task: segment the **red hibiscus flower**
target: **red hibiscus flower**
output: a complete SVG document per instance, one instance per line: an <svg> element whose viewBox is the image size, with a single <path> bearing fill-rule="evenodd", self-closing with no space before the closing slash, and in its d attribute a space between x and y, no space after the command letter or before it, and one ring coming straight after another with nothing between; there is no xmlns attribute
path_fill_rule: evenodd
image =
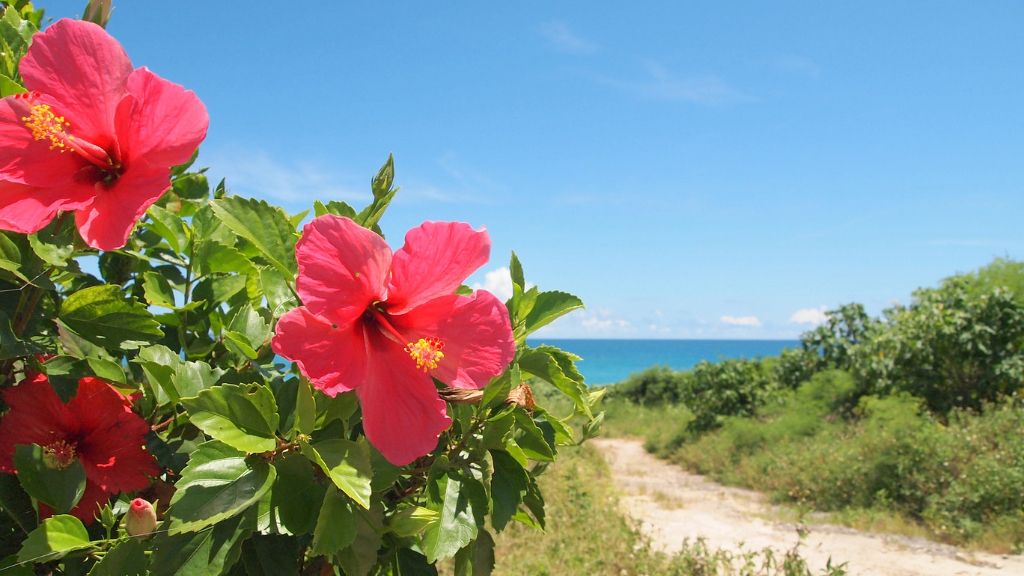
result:
<svg viewBox="0 0 1024 576"><path fill-rule="evenodd" d="M149 477L159 475L159 469L152 455L143 449L144 438L149 428L143 419L131 411L131 401L101 379L90 377L80 378L76 394L65 406L44 377L40 375L3 391L3 398L10 410L0 420L0 471L14 473L13 454L17 445L38 444L57 466L67 466L76 458L82 463L86 476L86 487L83 496L70 513L87 523L92 522L99 509L113 493L141 490L149 485ZM49 517L53 512L41 502L40 517Z"/></svg>
<svg viewBox="0 0 1024 576"><path fill-rule="evenodd" d="M514 341L506 306L489 292L479 291L470 296L454 294L464 279L488 260L491 243L485 230L476 231L464 223L426 222L407 233L404 246L394 254L381 237L343 217L324 215L307 224L295 251L300 271L295 285L304 305L285 314L277 324L273 347L278 354L295 362L316 387L331 396L354 389L360 401L366 438L392 463L402 466L431 451L451 421L433 383L432 376L456 388L479 389L508 366L514 356Z"/></svg>
<svg viewBox="0 0 1024 576"><path fill-rule="evenodd" d="M194 93L161 78L144 67L135 70L119 43L94 23L64 19L36 35L19 68L28 92L0 99L0 228L30 234L45 226L57 211L75 211L75 221L83 239L92 247L107 250L123 247L136 221L170 186L170 167L186 162L205 136L209 122L206 109Z"/></svg>

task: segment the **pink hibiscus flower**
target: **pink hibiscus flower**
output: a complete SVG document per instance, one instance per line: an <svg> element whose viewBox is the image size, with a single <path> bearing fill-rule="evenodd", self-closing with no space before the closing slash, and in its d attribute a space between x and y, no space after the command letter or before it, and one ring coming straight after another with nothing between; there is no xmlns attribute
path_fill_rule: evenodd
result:
<svg viewBox="0 0 1024 576"><path fill-rule="evenodd" d="M58 211L74 211L76 223L83 239L92 247L107 250L124 247L136 221L170 187L170 168L188 160L206 134L209 119L205 107L194 93L163 79L143 67L135 70L119 43L97 24L64 18L35 36L19 68L28 92L0 99L0 228L28 234L43 228Z"/></svg>
<svg viewBox="0 0 1024 576"><path fill-rule="evenodd" d="M306 225L296 251L300 271L295 285L304 305L285 314L278 322L272 344L276 353L295 362L316 387L331 396L355 389L361 404L366 437L391 462L400 466L432 451L441 432L450 426L445 403L438 395L432 376L455 388L480 389L507 368L516 350L506 306L489 292L477 291L471 296L454 294L464 279L488 260L491 243L487 234L464 223L426 222L407 233L404 246L394 254L381 237L346 218L325 214Z"/></svg>
<svg viewBox="0 0 1024 576"><path fill-rule="evenodd" d="M3 398L9 409L0 421L0 472L15 473L13 455L17 445L38 444L57 466L69 466L76 458L82 463L86 476L85 493L70 513L88 524L92 522L100 507L115 493L141 490L149 485L149 477L158 475L160 471L154 458L143 447L149 427L141 417L132 412L131 401L103 380L91 377L80 378L75 396L66 405L61 401L43 374L38 374L3 392ZM49 517L53 511L40 502L40 517Z"/></svg>

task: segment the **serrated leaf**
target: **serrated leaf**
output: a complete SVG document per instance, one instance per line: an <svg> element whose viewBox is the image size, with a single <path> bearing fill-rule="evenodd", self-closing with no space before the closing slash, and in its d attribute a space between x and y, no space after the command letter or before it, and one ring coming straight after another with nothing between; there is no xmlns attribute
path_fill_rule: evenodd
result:
<svg viewBox="0 0 1024 576"><path fill-rule="evenodd" d="M73 255L75 238L77 233L73 223L62 219L56 219L48 225L34 234L28 235L28 242L34 253L43 261L57 267L66 267L68 259Z"/></svg>
<svg viewBox="0 0 1024 576"><path fill-rule="evenodd" d="M304 377L298 384L295 408L295 431L301 434L311 434L315 428L316 416L316 404L311 385Z"/></svg>
<svg viewBox="0 0 1024 576"><path fill-rule="evenodd" d="M163 336L160 326L145 306L133 301L124 299L118 286L102 285L83 289L71 293L61 307L59 319L80 336L104 348L116 348L134 342L145 342L152 341Z"/></svg>
<svg viewBox="0 0 1024 576"><path fill-rule="evenodd" d="M554 453L551 446L547 441L542 431L530 416L520 411L515 412L517 426L520 432L516 439L516 444L520 447L527 457L533 460L549 462L554 461Z"/></svg>
<svg viewBox="0 0 1024 576"><path fill-rule="evenodd" d="M518 461L505 451L497 450L491 450L493 469L491 483L492 512L491 523L495 530L500 532L514 516L522 499L528 488L529 482L528 473Z"/></svg>
<svg viewBox="0 0 1024 576"><path fill-rule="evenodd" d="M23 562L43 563L58 559L73 551L89 549L95 547L90 541L88 533L81 520L73 516L67 515L55 515L43 521L36 529L31 532L23 543L18 555L18 561Z"/></svg>
<svg viewBox="0 0 1024 576"><path fill-rule="evenodd" d="M481 529L478 538L457 553L454 559L455 576L490 576L493 570L495 562L495 555L494 550L495 544L493 539L485 529Z"/></svg>
<svg viewBox="0 0 1024 576"><path fill-rule="evenodd" d="M276 469L260 457L249 457L244 453L218 441L211 441L203 444L192 454L176 485L176 491L170 502L170 521L168 529L170 535L196 531L239 514L258 501L272 487L276 474Z"/></svg>
<svg viewBox="0 0 1024 576"><path fill-rule="evenodd" d="M347 576L365 576L377 565L378 553L382 543L382 507L378 504L369 510L356 509L355 521L356 537L352 545L344 549L335 555L336 562Z"/></svg>
<svg viewBox="0 0 1024 576"><path fill-rule="evenodd" d="M345 202L337 201L329 201L326 205L317 199L314 203L314 210L317 217L327 214L332 214L345 217L352 219L356 218L356 210Z"/></svg>
<svg viewBox="0 0 1024 576"><path fill-rule="evenodd" d="M368 445L344 439L330 439L310 444L301 441L302 452L322 469L337 487L366 510L370 507L372 472Z"/></svg>
<svg viewBox="0 0 1024 576"><path fill-rule="evenodd" d="M149 207L148 211L151 221L151 229L168 242L169 246L177 253L182 253L187 246L188 242L188 233L181 218L177 215L155 204Z"/></svg>
<svg viewBox="0 0 1024 576"><path fill-rule="evenodd" d="M513 251L511 255L509 269L512 282L520 287L520 289L525 289L525 279L522 265L515 252Z"/></svg>
<svg viewBox="0 0 1024 576"><path fill-rule="evenodd" d="M350 545L354 542L356 535L355 523L356 519L351 500L335 487L331 486L327 491L320 509L311 547L311 552L316 555L323 555L332 554Z"/></svg>
<svg viewBox="0 0 1024 576"><path fill-rule="evenodd" d="M236 234L252 243L267 260L270 264L289 277L295 277L296 265L294 253L296 237L294 228L284 212L262 200L246 199L233 196L212 201L210 205L219 219Z"/></svg>
<svg viewBox="0 0 1024 576"><path fill-rule="evenodd" d="M152 545L153 551L150 570L153 576L207 576L213 574L223 574L236 563L241 553L242 542L253 532L246 514L242 515L197 532L177 535L158 534Z"/></svg>
<svg viewBox="0 0 1024 576"><path fill-rule="evenodd" d="M263 385L250 384L245 386L223 385L202 390L194 398L184 398L180 401L191 417L191 423L208 435L234 448L247 453L257 453L270 451L277 447L275 432L278 424L277 405L271 390Z"/></svg>
<svg viewBox="0 0 1024 576"><path fill-rule="evenodd" d="M5 97L26 92L28 91L19 83L5 75L0 74L0 97Z"/></svg>
<svg viewBox="0 0 1024 576"><path fill-rule="evenodd" d="M591 414L590 405L587 401L587 390L582 377L574 365L574 360L579 358L557 348L549 346L541 346L535 349L528 349L520 357L518 364L522 371L537 377L552 384L560 391L572 400L577 410L589 418Z"/></svg>
<svg viewBox="0 0 1024 576"><path fill-rule="evenodd" d="M203 241L198 244L192 262L198 273L203 275L213 273L237 273L244 274L250 272L253 267L252 262L236 248L212 241Z"/></svg>
<svg viewBox="0 0 1024 576"><path fill-rule="evenodd" d="M438 511L419 506L413 506L402 509L392 516L388 524L388 529L393 533L400 537L407 537L416 536L420 534L429 527L439 521L440 515Z"/></svg>
<svg viewBox="0 0 1024 576"><path fill-rule="evenodd" d="M163 276L156 272L152 271L147 271L143 273L143 289L146 300L149 304L171 309L175 307L174 294L170 284Z"/></svg>
<svg viewBox="0 0 1024 576"><path fill-rule="evenodd" d="M486 501L480 502L478 496L482 495L483 487L478 485L479 491L474 490L476 481L453 474L448 474L440 478L435 489L440 498L431 503L431 508L439 511L439 521L426 530L422 539L421 547L429 562L433 563L441 559L450 558L477 537L478 531L477 517L486 513Z"/></svg>
<svg viewBox="0 0 1024 576"><path fill-rule="evenodd" d="M283 576L299 574L299 563L303 560L303 556L299 554L298 541L294 537L278 535L261 535L257 534L243 544L242 559L245 569L246 576Z"/></svg>
<svg viewBox="0 0 1024 576"><path fill-rule="evenodd" d="M124 372L120 364L104 358L92 357L87 357L85 360L96 376L108 381L124 385L128 383Z"/></svg>
<svg viewBox="0 0 1024 576"><path fill-rule="evenodd" d="M270 507L274 509L282 525L293 534L309 534L314 528L320 508L327 489L327 484L315 480L313 464L300 454L292 452L274 462L278 475L271 493Z"/></svg>
<svg viewBox="0 0 1024 576"><path fill-rule="evenodd" d="M39 348L31 342L27 341L23 341L16 337L13 331L10 320L6 313L0 310L0 360L4 360L27 356L39 351Z"/></svg>
<svg viewBox="0 0 1024 576"><path fill-rule="evenodd" d="M43 449L38 444L15 446L13 460L21 483L27 493L48 505L60 514L69 512L83 495L86 485L86 478L83 464L76 459L63 469L52 468L45 463Z"/></svg>
<svg viewBox="0 0 1024 576"><path fill-rule="evenodd" d="M106 553L101 560L94 565L87 576L143 576L148 574L149 559L146 554L146 550L141 540L133 538L121 541Z"/></svg>
<svg viewBox="0 0 1024 576"><path fill-rule="evenodd" d="M33 284L23 273L21 269L22 256L19 247L4 233L0 231L0 270L4 270L10 273L16 278L27 284Z"/></svg>
<svg viewBox="0 0 1024 576"><path fill-rule="evenodd" d="M529 334L574 310L583 308L583 302L577 297L567 293L556 291L547 291L538 293L535 303L527 316L521 319L525 325L525 334Z"/></svg>

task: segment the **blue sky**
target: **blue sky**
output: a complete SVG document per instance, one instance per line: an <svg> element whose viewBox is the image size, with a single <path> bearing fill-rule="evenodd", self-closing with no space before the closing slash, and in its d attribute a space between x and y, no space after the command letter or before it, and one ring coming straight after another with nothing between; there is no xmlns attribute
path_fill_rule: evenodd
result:
<svg viewBox="0 0 1024 576"><path fill-rule="evenodd" d="M200 158L234 193L264 197L297 213L317 199L366 203L369 179L391 151L402 191L383 223L392 245L421 220L462 220L490 229L493 259L472 281L501 288L500 269L516 249L532 283L581 295L589 308L549 328L548 337L701 338L784 338L797 336L826 308L857 300L875 312L953 273L975 269L997 256L1022 258L1024 197L1024 44L1019 37L1024 5L1018 2L549 2L349 3L121 2L108 29L123 43L134 62L197 91L211 112L211 128ZM83 2L45 2L50 17L80 15Z"/></svg>

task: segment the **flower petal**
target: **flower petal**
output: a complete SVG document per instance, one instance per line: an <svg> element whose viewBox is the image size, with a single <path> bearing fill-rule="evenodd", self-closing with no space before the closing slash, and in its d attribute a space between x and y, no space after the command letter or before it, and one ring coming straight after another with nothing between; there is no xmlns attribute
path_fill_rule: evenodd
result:
<svg viewBox="0 0 1024 576"><path fill-rule="evenodd" d="M314 314L326 317L340 325L347 325L363 314L369 305L385 297L384 288L391 261L391 250L380 236L358 225L350 219L333 215L322 215L304 226L303 234L296 247L299 272L296 282L296 289L304 305Z"/></svg>
<svg viewBox="0 0 1024 576"><path fill-rule="evenodd" d="M490 239L485 229L475 230L465 223L455 222L425 222L407 233L404 246L394 254L387 306L389 314L400 314L440 296L453 294L463 281L489 259Z"/></svg>
<svg viewBox="0 0 1024 576"><path fill-rule="evenodd" d="M98 192L91 204L76 211L76 224L82 237L89 246L103 250L119 249L125 245L135 224L143 215L149 206L158 200L170 187L170 176L167 170L155 171L129 170L110 188L97 187Z"/></svg>
<svg viewBox="0 0 1024 576"><path fill-rule="evenodd" d="M205 107L195 94L179 85L161 78L144 67L135 70L127 79L127 94L116 110L116 131L122 159L133 170L142 164L148 167L166 169L186 162L206 136L209 122L209 117Z"/></svg>
<svg viewBox="0 0 1024 576"><path fill-rule="evenodd" d="M334 325L328 320L314 314L305 307L299 307L288 312L278 320L271 348L278 354L297 363L302 374L309 378L315 387L331 397L354 389L363 383L366 373L366 351L361 322L346 327Z"/></svg>
<svg viewBox="0 0 1024 576"><path fill-rule="evenodd" d="M0 179L27 185L46 187L63 187L73 184L83 168L87 168L88 162L76 153L58 149L51 149L51 142L47 139L35 140L31 131L22 119L31 115L32 101L11 96L0 99ZM53 112L58 115L64 114L58 107ZM44 97L39 102L48 103Z"/></svg>
<svg viewBox="0 0 1024 576"><path fill-rule="evenodd" d="M372 330L366 334L373 354L369 360L366 382L356 390L362 409L364 430L368 439L388 461L397 466L405 465L433 450L442 431L450 427L451 419L447 416L445 402L441 400L431 378L416 367L400 346Z"/></svg>
<svg viewBox="0 0 1024 576"><path fill-rule="evenodd" d="M58 210L68 210L77 208L88 203L92 198L85 198L75 202L65 196L68 191L51 188L37 188L0 181L0 229L13 231L27 234L36 232L48 224Z"/></svg>
<svg viewBox="0 0 1024 576"><path fill-rule="evenodd" d="M79 20L62 19L48 27L45 31L34 36L28 52L19 65L19 71L28 89L48 94L61 103L61 107L74 121L74 130L77 135L102 147L108 146L110 137L114 132L114 117L117 106L124 94L126 81L132 70L132 64L119 43L98 25Z"/></svg>
<svg viewBox="0 0 1024 576"><path fill-rule="evenodd" d="M106 382L97 378L87 377L79 379L77 393L66 406L78 425L78 451L88 479L97 484L108 493L139 490L148 486L150 477L160 473L153 456L144 450L145 436L150 427L126 405L124 396Z"/></svg>
<svg viewBox="0 0 1024 576"><path fill-rule="evenodd" d="M18 385L4 390L3 399L9 409L0 421L0 471L14 473L13 458L15 445L32 444L46 445L54 441L68 439L72 427L67 409L48 382L43 379L25 381Z"/></svg>
<svg viewBox="0 0 1024 576"><path fill-rule="evenodd" d="M489 292L477 291L471 296L452 295L440 297L414 309L404 315L391 317L401 333L411 336L412 341L422 338L436 337L442 340L444 356L432 372L433 376L454 388L477 389L484 387L492 378L501 374L509 365L515 355L515 344L508 313L504 304Z"/></svg>

